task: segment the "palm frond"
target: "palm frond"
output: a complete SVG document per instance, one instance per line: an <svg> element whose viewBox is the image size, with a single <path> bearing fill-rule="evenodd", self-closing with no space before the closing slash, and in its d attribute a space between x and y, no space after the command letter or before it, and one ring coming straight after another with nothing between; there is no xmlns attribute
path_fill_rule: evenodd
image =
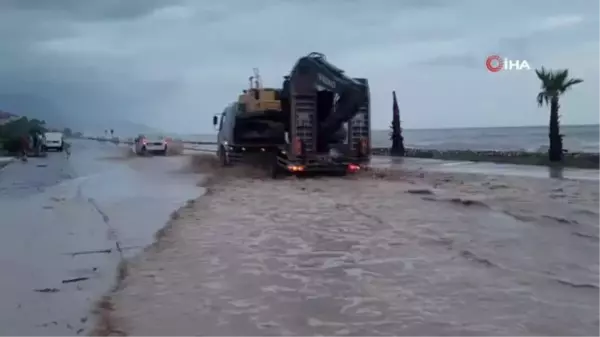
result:
<svg viewBox="0 0 600 337"><path fill-rule="evenodd" d="M546 95L545 92L541 92L537 95L537 99L536 100L538 104L538 106L542 107L545 101L547 105L548 100Z"/></svg>
<svg viewBox="0 0 600 337"><path fill-rule="evenodd" d="M541 69L536 69L535 72L539 80L543 82L546 77L547 76L546 71L544 67L541 67Z"/></svg>
<svg viewBox="0 0 600 337"><path fill-rule="evenodd" d="M536 69L535 71L538 78L541 82L541 89L545 90L549 87L552 82L552 80L553 74L545 69L543 66L540 70Z"/></svg>
<svg viewBox="0 0 600 337"><path fill-rule="evenodd" d="M538 78L541 82L541 88L544 97L539 96L537 100L538 102L542 101L547 102L552 97L561 95L571 87L584 81L581 79L568 79L569 73L568 69L555 70L555 71L546 69L542 67L538 70L537 68L535 71Z"/></svg>
<svg viewBox="0 0 600 337"><path fill-rule="evenodd" d="M583 82L583 79L579 79L575 78L577 79L571 79L564 83L563 88L563 92L568 90L569 89L573 86L575 85Z"/></svg>

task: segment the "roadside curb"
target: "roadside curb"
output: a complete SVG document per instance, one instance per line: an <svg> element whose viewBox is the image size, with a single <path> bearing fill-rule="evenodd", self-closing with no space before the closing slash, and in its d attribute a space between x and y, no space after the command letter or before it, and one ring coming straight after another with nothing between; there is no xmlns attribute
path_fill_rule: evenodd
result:
<svg viewBox="0 0 600 337"><path fill-rule="evenodd" d="M4 159L0 158L0 172L6 167L10 164L15 161L15 158L13 157L9 157L9 159Z"/></svg>

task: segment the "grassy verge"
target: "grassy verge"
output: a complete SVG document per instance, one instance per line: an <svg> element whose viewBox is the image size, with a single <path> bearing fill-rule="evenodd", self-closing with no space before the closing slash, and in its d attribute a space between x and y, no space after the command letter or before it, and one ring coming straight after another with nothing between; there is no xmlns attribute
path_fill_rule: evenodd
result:
<svg viewBox="0 0 600 337"><path fill-rule="evenodd" d="M514 151L483 151L461 150L435 150L413 149L406 149L406 157L427 158L433 159L484 162L504 163L526 165L539 165L548 166L552 165L548 160L548 156L546 153L536 152ZM563 162L561 166L566 167L590 169L598 169L600 166L600 157L599 153L589 153L579 152L577 153L565 153ZM391 155L388 148L372 148L372 155Z"/></svg>

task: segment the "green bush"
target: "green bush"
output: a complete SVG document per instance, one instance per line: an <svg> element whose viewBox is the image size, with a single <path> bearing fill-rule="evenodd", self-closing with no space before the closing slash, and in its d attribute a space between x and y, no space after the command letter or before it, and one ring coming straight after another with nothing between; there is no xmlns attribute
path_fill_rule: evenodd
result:
<svg viewBox="0 0 600 337"><path fill-rule="evenodd" d="M46 132L45 123L46 122L35 119L29 120L26 116L19 119L0 126L0 148L9 153L15 153L19 151L21 146L21 138L36 132Z"/></svg>

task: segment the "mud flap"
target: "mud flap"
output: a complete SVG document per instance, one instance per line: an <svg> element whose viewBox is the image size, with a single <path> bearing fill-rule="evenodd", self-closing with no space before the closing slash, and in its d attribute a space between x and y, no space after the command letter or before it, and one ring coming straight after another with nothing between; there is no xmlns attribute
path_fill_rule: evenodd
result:
<svg viewBox="0 0 600 337"><path fill-rule="evenodd" d="M283 169L280 166L278 162L278 156L274 154L271 160L270 170L270 174L272 179L276 179L283 173Z"/></svg>

